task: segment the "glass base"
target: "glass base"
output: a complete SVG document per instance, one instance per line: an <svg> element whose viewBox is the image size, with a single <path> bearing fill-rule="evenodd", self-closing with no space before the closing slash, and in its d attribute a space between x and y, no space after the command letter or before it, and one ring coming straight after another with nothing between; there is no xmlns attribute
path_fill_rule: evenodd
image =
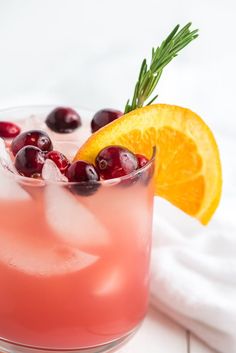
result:
<svg viewBox="0 0 236 353"><path fill-rule="evenodd" d="M140 325L139 325L127 334L115 340L99 346L79 349L52 349L40 348L24 345L17 344L10 342L6 340L0 339L0 352L5 353L106 353L110 353L114 352L126 343L136 332L139 329Z"/></svg>

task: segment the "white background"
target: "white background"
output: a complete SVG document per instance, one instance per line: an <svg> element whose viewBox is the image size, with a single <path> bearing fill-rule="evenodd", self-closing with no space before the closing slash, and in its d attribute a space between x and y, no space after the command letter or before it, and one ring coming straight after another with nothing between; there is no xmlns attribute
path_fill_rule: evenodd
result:
<svg viewBox="0 0 236 353"><path fill-rule="evenodd" d="M150 57L151 46L157 46L170 30L179 22L182 26L189 21L193 21L193 27L200 29L200 37L180 54L166 69L158 87L159 102L171 103L189 107L203 117L215 129L219 128L233 135L232 127L236 127L235 101L236 63L236 43L235 34L236 2L232 0L161 0L98 0L0 0L0 107L33 103L56 103L81 106L96 109L106 106L123 109L125 102L131 95L141 61L145 56Z"/></svg>
<svg viewBox="0 0 236 353"><path fill-rule="evenodd" d="M144 0L22 0L0 0L0 108L20 105L56 103L62 105L79 106L95 110L104 107L123 109L127 99L131 96L141 62L144 57L150 57L151 48L158 45L178 22L183 25L192 20L194 28L200 28L200 37L185 49L164 72L158 87L159 102L176 104L191 108L201 116L211 127L219 138L223 161L229 170L234 152L224 146L230 141L235 139L236 133L235 85L236 81L236 40L235 36L236 0ZM172 353L190 353L211 352L188 334L183 329L156 313L151 312L139 333L123 352L143 353L149 344L149 353L165 352ZM229 185L230 180L235 181L235 175L231 175L224 182Z"/></svg>

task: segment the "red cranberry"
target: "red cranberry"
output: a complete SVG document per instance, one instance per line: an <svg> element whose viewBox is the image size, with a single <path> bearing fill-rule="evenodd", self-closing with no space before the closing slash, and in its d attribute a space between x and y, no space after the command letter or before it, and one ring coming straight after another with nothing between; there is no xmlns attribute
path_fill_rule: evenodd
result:
<svg viewBox="0 0 236 353"><path fill-rule="evenodd" d="M46 154L46 159L50 159L56 164L58 168L61 172L63 174L65 173L70 164L66 156L61 153L57 151L51 151Z"/></svg>
<svg viewBox="0 0 236 353"><path fill-rule="evenodd" d="M42 169L45 162L45 155L39 148L32 146L24 146L17 154L15 160L15 166L19 173L23 175L28 177L32 177L35 175L41 174Z"/></svg>
<svg viewBox="0 0 236 353"><path fill-rule="evenodd" d="M15 124L10 122L1 121L0 124L0 137L3 138L13 138L17 136L20 132L20 128Z"/></svg>
<svg viewBox="0 0 236 353"><path fill-rule="evenodd" d="M103 179L109 179L121 177L130 173L137 169L138 163L136 156L132 152L127 149L120 146L108 146L99 152L96 158L96 165L98 170L100 174Z"/></svg>
<svg viewBox="0 0 236 353"><path fill-rule="evenodd" d="M72 190L81 195L90 195L92 194L98 189L99 185L98 181L100 180L100 177L96 169L93 165L88 163L84 161L77 161L70 165L66 172L66 177L68 178L69 182L77 182L79 183L72 186Z"/></svg>
<svg viewBox="0 0 236 353"><path fill-rule="evenodd" d="M96 169L93 165L88 163L84 161L77 161L72 164L71 164L66 173L67 177L70 182L80 182L95 181L99 181L99 175Z"/></svg>
<svg viewBox="0 0 236 353"><path fill-rule="evenodd" d="M106 125L116 119L123 115L123 113L122 112L118 110L112 109L106 108L108 109L103 109L98 111L94 116L91 122L91 128L92 132L94 132L98 130L102 127Z"/></svg>
<svg viewBox="0 0 236 353"><path fill-rule="evenodd" d="M143 155L139 154L136 154L136 157L138 161L138 168L142 168L143 167L147 164L149 160Z"/></svg>
<svg viewBox="0 0 236 353"><path fill-rule="evenodd" d="M12 141L11 148L13 155L15 156L20 149L26 146L33 146L37 147L43 151L47 152L52 150L53 146L50 138L46 132L39 130L29 130L31 131L24 132L19 135Z"/></svg>
<svg viewBox="0 0 236 353"><path fill-rule="evenodd" d="M59 133L70 133L72 132L80 126L81 126L81 119L77 112L74 110L70 108L63 107L59 107L55 109L47 116L45 123L53 131Z"/></svg>

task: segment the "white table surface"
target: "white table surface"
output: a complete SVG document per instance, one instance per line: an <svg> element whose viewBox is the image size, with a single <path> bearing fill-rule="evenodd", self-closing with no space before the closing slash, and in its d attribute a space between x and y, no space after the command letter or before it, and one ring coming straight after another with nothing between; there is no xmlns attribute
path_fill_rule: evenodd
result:
<svg viewBox="0 0 236 353"><path fill-rule="evenodd" d="M155 309L150 307L148 314L142 325L136 334L124 345L116 353L217 353L208 347L202 342L190 333L180 326Z"/></svg>

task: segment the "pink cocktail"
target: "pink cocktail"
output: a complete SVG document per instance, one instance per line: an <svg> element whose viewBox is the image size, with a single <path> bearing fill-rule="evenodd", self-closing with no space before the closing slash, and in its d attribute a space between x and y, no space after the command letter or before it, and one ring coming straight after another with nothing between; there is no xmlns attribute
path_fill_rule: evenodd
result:
<svg viewBox="0 0 236 353"><path fill-rule="evenodd" d="M152 179L153 159L143 168L123 178L97 182L95 192L86 196L76 192L77 188L81 188L81 184L47 181L40 179L30 179L14 174L0 166L0 336L0 349L9 352L33 350L75 350L83 352L92 352L94 347L101 347L96 352L105 351L125 338L137 328L146 314L148 302L149 272L153 198L153 186ZM78 146L88 134L86 126L76 134L68 134L61 142L61 135L51 134L54 143L63 146L67 154L73 154ZM33 113L42 118L50 108L31 108L2 112L0 117L27 118L21 122L24 130L24 123L30 128L31 119L26 117Z"/></svg>

